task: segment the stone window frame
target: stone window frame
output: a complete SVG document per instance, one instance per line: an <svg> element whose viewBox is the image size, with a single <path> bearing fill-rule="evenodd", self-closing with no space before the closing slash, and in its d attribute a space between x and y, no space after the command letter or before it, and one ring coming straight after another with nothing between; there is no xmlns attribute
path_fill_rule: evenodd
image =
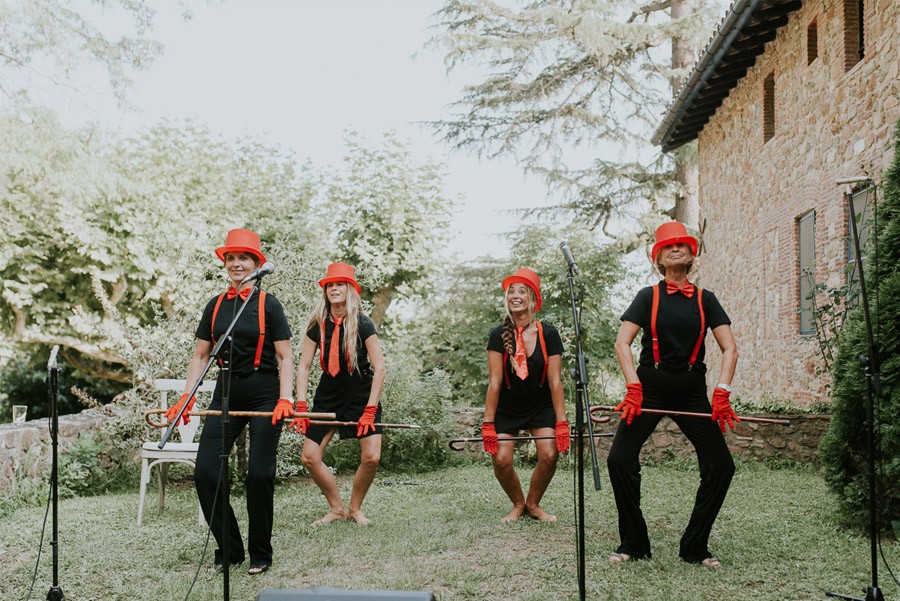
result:
<svg viewBox="0 0 900 601"><path fill-rule="evenodd" d="M776 105L775 101L776 73L774 68L763 78L762 87L762 123L763 143L764 145L775 136L776 120Z"/></svg>
<svg viewBox="0 0 900 601"><path fill-rule="evenodd" d="M797 216L795 225L797 244L797 300L798 330L800 335L810 335L815 334L815 328L813 312L814 306L813 299L809 297L815 287L815 280L816 268L815 264L816 254L815 224L816 220L816 209L811 209Z"/></svg>
<svg viewBox="0 0 900 601"><path fill-rule="evenodd" d="M848 72L865 57L865 0L843 0L843 18L844 22L843 39L844 61L844 71Z"/></svg>
<svg viewBox="0 0 900 601"><path fill-rule="evenodd" d="M850 220L851 205L856 217L858 232L863 259L865 259L869 240L872 232L876 201L876 187L873 181L853 187L849 204L845 202L845 209L847 244L847 261L846 274L848 294L848 305L854 307L859 304L860 280L856 265L855 247L853 237L852 224Z"/></svg>
<svg viewBox="0 0 900 601"><path fill-rule="evenodd" d="M806 33L806 48L807 66L809 66L818 59L819 55L818 30L818 15L807 24Z"/></svg>

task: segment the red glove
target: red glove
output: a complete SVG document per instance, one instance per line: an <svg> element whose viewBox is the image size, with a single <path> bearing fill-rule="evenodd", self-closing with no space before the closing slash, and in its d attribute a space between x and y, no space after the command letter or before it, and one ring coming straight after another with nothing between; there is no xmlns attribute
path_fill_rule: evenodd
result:
<svg viewBox="0 0 900 601"><path fill-rule="evenodd" d="M285 398L280 398L277 403L272 416L272 424L273 426L286 417L291 417L293 414L293 403L291 399Z"/></svg>
<svg viewBox="0 0 900 601"><path fill-rule="evenodd" d="M187 406L182 415L182 424L186 425L190 422L190 418L188 414L192 409L196 401L196 397L191 397L189 401L187 401L187 394L182 394L179 401L166 410L165 415L168 421L174 420L177 416L183 405L187 402Z"/></svg>
<svg viewBox="0 0 900 601"><path fill-rule="evenodd" d="M374 432L375 428L374 424L378 406L376 405L367 405L361 417L358 421L357 437L363 436L370 432Z"/></svg>
<svg viewBox="0 0 900 601"><path fill-rule="evenodd" d="M556 444L558 452L565 452L569 450L570 444L570 430L568 422L564 420L560 421L557 421L555 426Z"/></svg>
<svg viewBox="0 0 900 601"><path fill-rule="evenodd" d="M492 455L498 454L498 439L494 423L492 422L484 422L482 425L482 435L484 451Z"/></svg>
<svg viewBox="0 0 900 601"><path fill-rule="evenodd" d="M730 392L718 387L713 390L712 401L712 410L711 419L718 422L723 434L726 430L726 422L731 429L734 430L734 422L739 422L740 420L734 411L730 404Z"/></svg>
<svg viewBox="0 0 900 601"><path fill-rule="evenodd" d="M626 384L627 391L623 401L616 406L615 411L621 411L621 419L625 421L626 425L630 425L635 417L641 415L641 407L643 399L642 384L639 382Z"/></svg>
<svg viewBox="0 0 900 601"><path fill-rule="evenodd" d="M294 418L293 422L291 426L292 428L301 434L305 435L310 427L310 418L306 417ZM306 400L302 400L296 402L296 412L308 412L308 405Z"/></svg>

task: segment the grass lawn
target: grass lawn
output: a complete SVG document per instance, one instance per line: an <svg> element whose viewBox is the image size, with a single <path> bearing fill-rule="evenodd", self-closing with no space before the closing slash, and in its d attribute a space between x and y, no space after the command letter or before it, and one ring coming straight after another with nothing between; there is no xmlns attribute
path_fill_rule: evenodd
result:
<svg viewBox="0 0 900 601"><path fill-rule="evenodd" d="M575 549L573 461L562 462L543 505L560 519L556 525L524 519L510 526L498 523L509 506L486 460L479 464L422 474L380 474L363 508L374 523L365 528L346 521L316 528L309 524L327 511L323 498L309 479L276 486L275 562L270 572L250 578L245 564L231 573L230 594L233 600L252 601L261 589L324 586L351 589L431 590L439 600L540 600L577 599L577 560ZM826 589L857 596L871 581L868 538L835 528L834 503L818 474L806 468L775 469L756 463L741 462L712 537L711 548L724 565L718 571L681 563L677 554L679 537L688 518L698 479L696 464L680 461L644 468L644 507L653 545L653 560L613 566L606 559L617 543L615 506L604 468L602 491L594 491L589 472L586 476L587 599L664 601L823 599ZM168 491L166 512L158 517L152 495L142 529L136 526L137 493L64 500L60 509L60 585L68 600L183 599L191 586L207 534L197 523L197 503L192 489L184 486ZM0 524L0 600L25 600L30 586L45 509L30 507L15 512ZM222 576L212 571L212 541L189 599L222 599ZM29 599L45 599L52 580L49 528L36 584ZM881 564L879 584L887 599L898 599L900 592ZM895 570L900 564L900 544L886 540L883 551ZM239 516L245 515L243 496L232 498ZM349 476L339 476L342 489L349 495ZM530 468L519 468L527 478Z"/></svg>

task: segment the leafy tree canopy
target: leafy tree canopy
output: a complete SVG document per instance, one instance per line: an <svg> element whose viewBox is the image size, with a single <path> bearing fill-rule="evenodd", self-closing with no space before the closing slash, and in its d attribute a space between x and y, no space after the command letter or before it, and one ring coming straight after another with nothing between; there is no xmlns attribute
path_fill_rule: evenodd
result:
<svg viewBox="0 0 900 601"><path fill-rule="evenodd" d="M513 7L486 0L448 0L437 14L442 32L432 42L445 48L449 71L469 62L487 69L484 79L466 86L456 106L460 111L456 119L434 123L435 128L457 147L481 155L513 154L528 171L541 174L563 199L559 206L586 217L612 237L608 226L621 206L640 201L658 211L665 210L673 179L668 158L655 156L648 139L665 108L668 81L685 77L685 70L674 70L664 47L677 38L696 48L710 34L716 1L695 2L685 16L672 18L672 4L689 4L680 0L646 3L633 0L557 0L519 4ZM582 147L596 157L587 165L579 165L572 149Z"/></svg>

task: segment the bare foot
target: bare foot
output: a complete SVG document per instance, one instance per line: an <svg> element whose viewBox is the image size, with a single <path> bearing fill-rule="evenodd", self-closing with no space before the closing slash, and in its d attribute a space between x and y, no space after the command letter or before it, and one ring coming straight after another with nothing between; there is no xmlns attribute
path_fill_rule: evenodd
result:
<svg viewBox="0 0 900 601"><path fill-rule="evenodd" d="M351 510L349 513L349 519L355 520L357 524L363 526L369 525L371 522L364 514L361 510Z"/></svg>
<svg viewBox="0 0 900 601"><path fill-rule="evenodd" d="M312 523L313 526L318 526L325 525L338 520L343 520L348 518L347 513L343 510L330 510L326 515Z"/></svg>
<svg viewBox="0 0 900 601"><path fill-rule="evenodd" d="M524 507L520 507L514 505L512 509L505 517L500 520L503 523L512 523L516 521L521 518L524 512Z"/></svg>
<svg viewBox="0 0 900 601"><path fill-rule="evenodd" d="M700 566L716 569L714 568L718 568L722 565L717 558L711 556L704 559L700 562Z"/></svg>
<svg viewBox="0 0 900 601"><path fill-rule="evenodd" d="M530 507L526 505L525 511L528 516L534 519L542 521L551 522L556 522L558 518L554 515L546 513L540 506L532 506Z"/></svg>
<svg viewBox="0 0 900 601"><path fill-rule="evenodd" d="M609 559L610 563L617 564L628 562L632 560L631 556L625 553L615 552L610 555Z"/></svg>

